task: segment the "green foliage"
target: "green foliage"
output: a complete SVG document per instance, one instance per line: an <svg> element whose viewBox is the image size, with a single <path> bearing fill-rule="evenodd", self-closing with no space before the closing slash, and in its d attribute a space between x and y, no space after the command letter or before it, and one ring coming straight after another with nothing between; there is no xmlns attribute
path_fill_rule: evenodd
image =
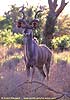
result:
<svg viewBox="0 0 70 100"><path fill-rule="evenodd" d="M70 16L68 15L63 15L57 20L57 24L59 35L66 34L70 34Z"/></svg>
<svg viewBox="0 0 70 100"><path fill-rule="evenodd" d="M5 17L1 16L0 17L0 21L5 19Z"/></svg>
<svg viewBox="0 0 70 100"><path fill-rule="evenodd" d="M5 31L1 31L0 34L0 43L5 44L15 43L19 43L22 44L22 37L24 37L20 34L17 35L16 33L13 37L12 34L13 33L9 30L12 30L12 25L14 28L14 21L15 23L18 19L22 18L22 13L19 12L19 9L21 9L20 7L16 7L16 5L11 5L11 9L7 12L5 12L5 17L2 17L1 15L0 20L0 29ZM35 30L34 31L34 38L35 36L38 40L40 44L41 43L43 38L43 33L42 35L44 27L46 21L47 29L46 27L46 32L47 32L52 35L52 33L55 31L59 31L60 33L58 34L61 34L62 31L63 35L65 32L65 34L70 33L66 30L70 30L70 17L66 16L62 17L62 19L60 19L57 21L57 25L55 26L57 27L53 27L53 23L54 25L56 22L54 21L52 21L52 17L50 17L52 16L48 17L48 14L47 17L46 19L46 15L48 11L47 9L45 13L43 10L43 12L38 14L37 18L39 18L39 25L37 29ZM65 48L69 48L70 46L70 36L64 35L61 37L54 38L56 37L54 37L52 41L52 47L53 45L54 49L58 49L56 48L60 47L64 49ZM27 20L30 22L34 19L35 13L39 10L41 10L40 7L36 7L36 8L32 6L28 6L27 4L27 7L25 7L24 11L26 19ZM51 20L52 24L50 26L50 22ZM44 7L43 7L44 9L46 8ZM45 37L47 35L46 33ZM51 30L50 28L51 26Z"/></svg>
<svg viewBox="0 0 70 100"><path fill-rule="evenodd" d="M0 20L0 30L4 30L2 33L2 36L3 34L7 35L4 33L7 33L8 35L8 30L11 29L11 31L13 27L14 28L18 19L22 19L22 13L18 11L21 10L21 7L16 7L16 5L11 5L11 7L9 11L7 12L5 12L5 16L4 19L0 18L3 20ZM43 32L43 28L41 27L43 27L45 23L45 19L44 21L45 18L46 20L45 15L47 11L44 13L44 10L43 12L38 14L37 18L39 19L39 25L37 29L35 30L34 31L34 37L36 37L39 41L41 43L42 39L41 35L42 37L41 33ZM39 10L41 10L40 5L39 7L37 6L38 7L30 6L27 5L25 8L24 10L23 8L25 15L25 17L27 21L31 22L35 17L34 17L36 12ZM2 43L7 43L9 41L11 42L10 43L15 40L16 39L13 39L13 37L11 37L10 35L10 37L8 40L7 37L9 37L9 36L4 36L6 37L6 40L5 40L3 36L3 39ZM16 36L14 38L15 38L16 38L17 43L19 43L20 42L20 44L22 40L20 41L20 34L19 36L14 35ZM5 32L5 29L6 29L7 32ZM44 5L43 10L45 7ZM12 39L13 40L10 40L11 38L12 38Z"/></svg>
<svg viewBox="0 0 70 100"><path fill-rule="evenodd" d="M70 48L70 35L64 35L60 37L55 37L57 38L54 37L52 41L52 45L54 49L60 48L63 49Z"/></svg>
<svg viewBox="0 0 70 100"><path fill-rule="evenodd" d="M3 29L12 29L12 20L10 19L3 18L5 19L1 20L0 21L0 30Z"/></svg>
<svg viewBox="0 0 70 100"><path fill-rule="evenodd" d="M12 34L11 30L3 30L5 31L0 31L0 44L7 45L14 43L22 44L23 40L22 42L22 37L24 37L20 34L18 34L12 35Z"/></svg>
<svg viewBox="0 0 70 100"><path fill-rule="evenodd" d="M23 44L23 35L19 34L15 34L13 38L14 38L15 42L15 43L19 44Z"/></svg>
<svg viewBox="0 0 70 100"><path fill-rule="evenodd" d="M19 17L22 16L19 12L19 7L16 7L16 5L11 5L11 7L9 11L7 13L6 11L4 17L0 17L0 30L3 29L1 30L6 29L11 29L12 30L13 23L18 20Z"/></svg>
<svg viewBox="0 0 70 100"><path fill-rule="evenodd" d="M39 43L42 43L42 39L41 34L39 28L38 30L34 30L33 38L34 37L36 37Z"/></svg>

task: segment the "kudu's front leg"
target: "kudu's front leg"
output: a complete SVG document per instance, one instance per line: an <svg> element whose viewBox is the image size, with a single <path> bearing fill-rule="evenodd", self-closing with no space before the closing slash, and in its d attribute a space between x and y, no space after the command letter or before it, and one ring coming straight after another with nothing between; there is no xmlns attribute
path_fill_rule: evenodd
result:
<svg viewBox="0 0 70 100"><path fill-rule="evenodd" d="M27 75L27 81L30 81L30 67L27 63L26 67Z"/></svg>
<svg viewBox="0 0 70 100"><path fill-rule="evenodd" d="M35 66L32 67L32 71L31 82L32 82L34 76L35 70Z"/></svg>

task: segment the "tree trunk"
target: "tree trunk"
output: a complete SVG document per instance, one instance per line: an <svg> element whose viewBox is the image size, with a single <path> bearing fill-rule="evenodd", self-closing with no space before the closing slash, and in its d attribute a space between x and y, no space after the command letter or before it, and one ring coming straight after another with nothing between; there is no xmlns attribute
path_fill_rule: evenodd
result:
<svg viewBox="0 0 70 100"><path fill-rule="evenodd" d="M51 50L52 48L51 41L53 38L53 34L55 31L55 27L57 20L57 18L62 11L68 3L69 2L65 3L65 0L61 0L61 4L59 8L56 10L57 6L57 0L48 0L49 8L48 17L47 15L46 20L47 18L45 26L43 33L43 43L45 43Z"/></svg>
<svg viewBox="0 0 70 100"><path fill-rule="evenodd" d="M50 48L52 48L51 41L53 37L53 33L55 32L55 27L56 21L55 12L54 14L49 12L49 14L48 14L45 26L43 34L44 38L43 39L43 43L44 43ZM55 18L54 19L54 17L55 17Z"/></svg>

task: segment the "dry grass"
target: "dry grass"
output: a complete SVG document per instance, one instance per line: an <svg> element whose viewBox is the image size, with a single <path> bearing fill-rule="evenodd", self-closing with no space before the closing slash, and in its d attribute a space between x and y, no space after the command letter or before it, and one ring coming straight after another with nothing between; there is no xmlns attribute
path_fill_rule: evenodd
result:
<svg viewBox="0 0 70 100"><path fill-rule="evenodd" d="M37 91L30 92L32 88L33 89L38 88L39 84L30 84L29 87L31 88L28 88L28 84L22 84L19 88L18 85L22 83L23 83L27 80L25 68L25 64L23 60L23 56L24 56L22 48L20 49L19 47L15 47L11 49L10 48L3 46L5 47L1 46L0 47L0 96L11 96L28 97L53 97L57 96L57 94L48 90L43 86L41 88L37 89ZM50 86L52 88L56 90L57 91L61 91L61 92L65 91L66 92L70 91L70 63L69 65L70 61L70 52L65 52L61 53L54 53L54 64L52 65L51 66L49 77L49 81L45 80L45 84ZM39 73L38 74L38 70L37 69L34 76L34 80L41 81L41 77ZM12 49L12 52L14 53L8 54L6 53L11 52ZM62 99L59 100L64 100L63 97ZM69 98L65 99L66 100L70 100L68 99ZM18 51L19 49L19 53Z"/></svg>
<svg viewBox="0 0 70 100"><path fill-rule="evenodd" d="M61 53L54 53L54 61L57 62L59 60L64 60L68 62L69 64L70 62L70 51L65 51Z"/></svg>

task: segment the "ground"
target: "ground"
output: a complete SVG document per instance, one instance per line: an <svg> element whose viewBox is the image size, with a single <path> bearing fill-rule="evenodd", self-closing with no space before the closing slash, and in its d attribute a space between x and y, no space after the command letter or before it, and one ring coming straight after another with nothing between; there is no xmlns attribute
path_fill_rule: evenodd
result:
<svg viewBox="0 0 70 100"><path fill-rule="evenodd" d="M17 48L12 48L14 47L10 48L1 46L0 49L0 97L22 97L20 98L27 97L51 97L49 98L61 96L61 94L59 94L49 89L47 89L47 85L48 86L52 89L59 92L66 93L67 93L69 97L70 95L70 66L69 61L67 62L68 61L58 59L57 62L55 60L54 62L51 66L49 75L49 79L47 82L47 77L42 83L42 77L38 71L37 69L36 69L33 80L33 83L28 83L27 80L25 65L23 58L24 54L23 49ZM64 54L68 54L70 53L70 52L65 52L57 54L58 55L64 56ZM70 98L66 97L64 97L60 99L58 100L70 100ZM54 56L56 55L55 53ZM70 55L68 55L68 56L69 57Z"/></svg>

